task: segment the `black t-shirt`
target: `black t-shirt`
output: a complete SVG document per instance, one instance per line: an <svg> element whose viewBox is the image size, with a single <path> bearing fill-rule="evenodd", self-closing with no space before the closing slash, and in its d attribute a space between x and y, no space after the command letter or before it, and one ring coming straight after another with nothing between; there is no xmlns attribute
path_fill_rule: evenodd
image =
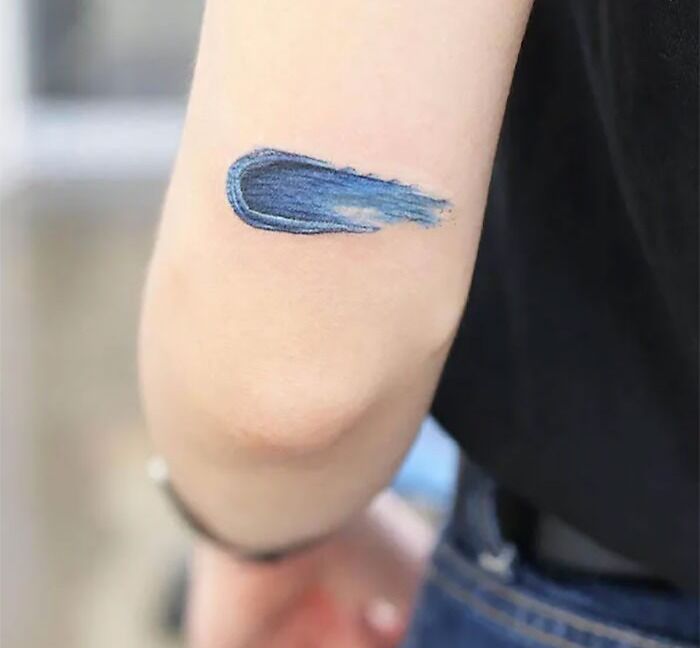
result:
<svg viewBox="0 0 700 648"><path fill-rule="evenodd" d="M698 0L536 0L516 70L494 169L483 235L466 312L432 409L465 450L508 488L541 510L553 513L603 544L685 588L698 589Z"/></svg>

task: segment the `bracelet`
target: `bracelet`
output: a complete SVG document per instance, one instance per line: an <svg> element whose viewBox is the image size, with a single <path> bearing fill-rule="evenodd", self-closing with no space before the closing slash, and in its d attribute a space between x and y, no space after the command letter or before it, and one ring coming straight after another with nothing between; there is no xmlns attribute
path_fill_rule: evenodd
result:
<svg viewBox="0 0 700 648"><path fill-rule="evenodd" d="M205 525L202 521L185 503L174 488L170 478L169 468L163 456L155 455L148 460L146 470L148 477L162 491L189 528L202 538L231 554L239 561L267 563L274 563L279 561L319 543L322 539L306 540L278 550L256 552L244 549L225 539Z"/></svg>

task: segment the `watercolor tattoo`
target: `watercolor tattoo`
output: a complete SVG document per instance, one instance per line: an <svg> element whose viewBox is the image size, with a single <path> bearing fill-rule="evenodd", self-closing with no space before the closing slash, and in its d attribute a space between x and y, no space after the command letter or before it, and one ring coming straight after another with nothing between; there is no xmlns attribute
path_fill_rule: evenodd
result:
<svg viewBox="0 0 700 648"><path fill-rule="evenodd" d="M252 151L236 160L228 169L226 188L228 201L235 212L244 222L256 228L299 234L316 234L337 232L356 233L374 232L388 225L412 221L424 227L434 227L440 222L442 214L450 208L449 201L428 195L417 188L394 180L385 180L370 174L362 174L349 167L338 168L322 160L287 152L265 148Z"/></svg>

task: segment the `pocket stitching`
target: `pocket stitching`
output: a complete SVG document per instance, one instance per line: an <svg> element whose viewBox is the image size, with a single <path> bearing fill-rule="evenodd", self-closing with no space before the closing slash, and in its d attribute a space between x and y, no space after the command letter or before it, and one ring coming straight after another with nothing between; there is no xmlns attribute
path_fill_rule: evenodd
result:
<svg viewBox="0 0 700 648"><path fill-rule="evenodd" d="M560 609L525 594L504 586L483 572L475 568L452 548L443 544L438 548L437 553L441 554L463 574L467 577L484 585L489 592L517 606L533 611L550 620L564 623L576 629L604 639L621 642L639 648L693 648L692 644L663 641L649 637L644 637L635 632L628 629L618 628L599 622L569 611ZM453 584L458 590L470 593L459 585Z"/></svg>
<svg viewBox="0 0 700 648"><path fill-rule="evenodd" d="M494 623L500 626L545 644L558 648L590 648L587 644L579 643L534 627L495 607L466 589L450 581L435 571L431 571L428 575L428 579L438 586L445 592L460 602L465 604Z"/></svg>

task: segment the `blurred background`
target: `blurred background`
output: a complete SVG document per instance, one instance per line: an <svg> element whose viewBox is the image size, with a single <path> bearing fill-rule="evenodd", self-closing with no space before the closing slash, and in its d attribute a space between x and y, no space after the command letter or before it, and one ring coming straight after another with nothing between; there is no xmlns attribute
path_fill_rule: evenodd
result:
<svg viewBox="0 0 700 648"><path fill-rule="evenodd" d="M3 648L145 646L159 648L183 645L177 632L169 631L166 622L186 559L189 536L143 474L149 449L139 409L135 364L135 347L140 291L166 182L177 144L194 57L202 4L167 0L1 0L0 5L0 113L1 433L1 556L0 643ZM399 490L437 520L448 498L456 458L450 444L430 423L396 483Z"/></svg>

